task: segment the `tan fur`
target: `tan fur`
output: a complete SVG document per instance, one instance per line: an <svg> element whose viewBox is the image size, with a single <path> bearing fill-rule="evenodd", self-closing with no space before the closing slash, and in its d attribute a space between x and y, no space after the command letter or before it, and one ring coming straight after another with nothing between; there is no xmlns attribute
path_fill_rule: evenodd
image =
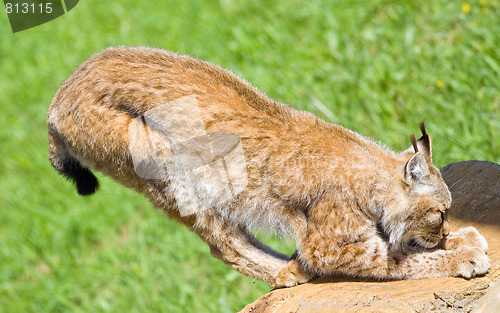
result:
<svg viewBox="0 0 500 313"><path fill-rule="evenodd" d="M254 278L263 280L275 287L290 286L305 282L318 275L344 274L379 279L405 279L447 276L470 277L487 272L489 266L484 238L474 230L452 233L447 245L448 226L445 218L451 202L450 194L437 168L432 164L429 139L423 128L424 136L411 148L398 154L342 126L327 123L308 113L297 111L267 97L249 84L222 68L190 57L156 49L123 47L108 49L90 58L61 86L50 105L48 117L50 158L54 167L64 174L67 159L103 173L147 196L154 205L198 234L210 247L211 253L239 272ZM135 119L162 104L187 96L195 96L205 130L209 135L218 132L236 134L241 139L248 177L245 189L229 201L213 202L209 208L183 215L176 200L175 176L168 173L166 179L143 179L137 174L132 161L128 128ZM298 251L291 259L273 251L258 241L250 232L257 228L295 236ZM167 144L159 153L169 162L172 155ZM199 181L188 181L197 188ZM444 250L436 248L441 241Z"/></svg>

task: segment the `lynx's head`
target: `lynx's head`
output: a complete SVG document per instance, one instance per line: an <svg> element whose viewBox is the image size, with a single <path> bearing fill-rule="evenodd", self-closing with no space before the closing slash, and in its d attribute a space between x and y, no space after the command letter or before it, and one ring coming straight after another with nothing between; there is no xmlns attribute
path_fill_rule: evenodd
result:
<svg viewBox="0 0 500 313"><path fill-rule="evenodd" d="M449 233L449 227L447 219L448 210L451 204L451 195L447 186L441 176L439 169L433 165L431 157L431 142L422 121L420 128L423 136L417 141L411 134L412 148L399 153L405 163L398 170L396 186L391 190L394 196L383 215L382 224L384 230L389 236L389 241L395 250L410 246L417 246L425 248L434 248L440 243L441 239Z"/></svg>

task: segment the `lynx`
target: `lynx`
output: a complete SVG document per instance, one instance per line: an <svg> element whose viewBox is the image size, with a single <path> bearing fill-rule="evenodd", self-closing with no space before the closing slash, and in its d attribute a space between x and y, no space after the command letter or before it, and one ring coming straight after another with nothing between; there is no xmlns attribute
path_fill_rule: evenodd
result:
<svg viewBox="0 0 500 313"><path fill-rule="evenodd" d="M242 274L264 281L274 287L287 287L306 282L316 277L343 275L373 279L414 279L448 276L472 277L486 273L489 268L486 240L472 226L450 233L447 216L451 201L450 193L431 157L431 141L422 122L420 140L412 137L410 149L397 153L349 129L323 121L311 113L302 112L275 101L229 71L192 57L146 47L119 47L106 49L87 60L61 85L51 103L48 114L49 156L54 168L75 183L79 195L90 195L98 189L99 183L91 170L97 170L144 195L169 217L185 225L209 245L211 254ZM273 251L251 234L256 228L296 239L297 251L290 257Z"/></svg>

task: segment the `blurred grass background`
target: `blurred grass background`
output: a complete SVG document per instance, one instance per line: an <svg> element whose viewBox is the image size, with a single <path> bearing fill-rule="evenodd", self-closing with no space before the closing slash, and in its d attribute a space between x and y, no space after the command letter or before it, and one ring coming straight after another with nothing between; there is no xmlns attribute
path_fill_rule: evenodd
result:
<svg viewBox="0 0 500 313"><path fill-rule="evenodd" d="M41 26L15 34L11 33L6 13L0 13L0 295L0 312L235 312L270 289L265 283L244 277L210 256L208 247L188 230L165 218L142 197L100 175L102 189L94 197L78 198L73 187L52 169L47 159L46 110L58 86L90 55L109 46L124 45L147 45L193 55L230 69L276 99L350 128L380 141L397 151L409 146L408 133L418 133L418 122L424 117L433 140L435 164L441 167L449 163L472 159L500 162L500 4L499 0L462 1L329 1L325 0L253 1L220 0L112 1L84 0L67 14ZM270 238L271 246L286 252L293 251L293 244ZM327 107L331 113L320 110L318 102Z"/></svg>

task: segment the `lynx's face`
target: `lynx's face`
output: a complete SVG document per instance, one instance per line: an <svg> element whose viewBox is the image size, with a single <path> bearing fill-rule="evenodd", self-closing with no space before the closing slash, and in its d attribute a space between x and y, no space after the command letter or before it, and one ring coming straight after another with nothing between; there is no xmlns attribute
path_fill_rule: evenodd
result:
<svg viewBox="0 0 500 313"><path fill-rule="evenodd" d="M412 185L405 184L401 190L395 191L399 195L392 205L388 207L383 222L387 234L388 232L390 242L395 249L404 249L409 246L420 247L428 249L436 247L440 242L449 232L449 226L447 218L449 208L451 204L451 196L447 186L442 179L438 169L434 167L423 177L416 183Z"/></svg>
<svg viewBox="0 0 500 313"><path fill-rule="evenodd" d="M414 203L410 210L416 213L409 222L410 227L407 231L407 244L415 246L419 246L425 248L435 248L443 238L449 234L449 226L447 217L449 206L451 202L451 198L448 190L443 181L441 188L431 193L417 195Z"/></svg>

